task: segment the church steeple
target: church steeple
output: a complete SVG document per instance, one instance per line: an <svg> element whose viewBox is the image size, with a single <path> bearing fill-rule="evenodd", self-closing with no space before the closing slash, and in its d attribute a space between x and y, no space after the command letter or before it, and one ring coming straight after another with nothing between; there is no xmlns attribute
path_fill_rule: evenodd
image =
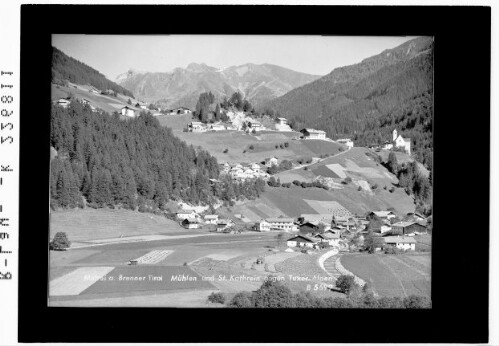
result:
<svg viewBox="0 0 499 346"><path fill-rule="evenodd" d="M397 130L395 128L393 131L393 137L392 141L395 141L398 136Z"/></svg>

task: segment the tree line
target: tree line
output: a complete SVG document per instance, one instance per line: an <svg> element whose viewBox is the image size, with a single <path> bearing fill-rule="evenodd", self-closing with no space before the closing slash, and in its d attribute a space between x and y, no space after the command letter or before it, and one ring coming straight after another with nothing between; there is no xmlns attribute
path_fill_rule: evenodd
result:
<svg viewBox="0 0 499 346"><path fill-rule="evenodd" d="M64 84L66 80L72 83L83 85L89 84L103 91L112 90L116 93L120 93L127 96L134 98L133 94L128 90L117 84L107 79L103 74L87 65L73 58L68 56L57 48L52 47L52 82L56 84Z"/></svg>
<svg viewBox="0 0 499 346"><path fill-rule="evenodd" d="M140 211L165 210L167 202L171 200L180 200L195 204L215 204L220 199L230 201L237 199L258 197L265 185L263 181L250 181L239 183L229 180L214 184L210 179L219 179L219 167L216 159L203 149L190 146L173 135L171 129L160 126L159 121L148 112L142 112L139 117L122 120L116 111L112 116L103 112L92 112L89 106L74 100L67 109L56 105L51 109L51 131L50 144L58 154L51 159L50 186L52 208L100 207L121 207Z"/></svg>

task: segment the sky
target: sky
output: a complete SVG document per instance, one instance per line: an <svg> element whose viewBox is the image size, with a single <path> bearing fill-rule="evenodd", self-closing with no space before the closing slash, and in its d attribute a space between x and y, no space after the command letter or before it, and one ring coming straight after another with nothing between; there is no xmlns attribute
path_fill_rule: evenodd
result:
<svg viewBox="0 0 499 346"><path fill-rule="evenodd" d="M88 65L102 73L110 80L114 80L118 75L127 71L131 68L147 72L167 72L179 67L185 68L190 63L205 63L210 66L220 68L251 63L258 64L269 63L301 72L318 75L325 75L337 67L355 64L368 57L381 53L383 50L393 48L413 38L406 36L391 37L367 36L293 36L193 35L130 36L116 35L66 35L58 34L52 36L52 45L74 58Z"/></svg>

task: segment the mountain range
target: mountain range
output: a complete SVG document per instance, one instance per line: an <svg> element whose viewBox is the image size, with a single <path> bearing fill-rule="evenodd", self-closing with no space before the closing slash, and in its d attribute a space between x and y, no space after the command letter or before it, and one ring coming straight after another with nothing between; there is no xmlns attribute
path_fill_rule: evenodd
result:
<svg viewBox="0 0 499 346"><path fill-rule="evenodd" d="M307 74L270 64L255 64L249 63L242 65L220 69L203 64L191 63L185 68L177 68L169 72L143 72L132 69L116 77L116 83L133 92L135 96L147 102L151 102L167 108L180 107L194 108L201 93L211 91L219 101L224 97L229 97L235 92L239 90L254 106L285 94L291 90L320 78L320 76Z"/></svg>

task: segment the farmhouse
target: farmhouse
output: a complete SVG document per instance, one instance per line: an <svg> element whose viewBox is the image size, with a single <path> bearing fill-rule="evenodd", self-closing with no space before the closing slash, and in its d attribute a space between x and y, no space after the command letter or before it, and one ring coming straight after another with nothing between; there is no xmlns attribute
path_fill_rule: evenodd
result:
<svg viewBox="0 0 499 346"><path fill-rule="evenodd" d="M379 218L386 220L389 220L397 216L391 211L372 211L367 215L371 217L376 216Z"/></svg>
<svg viewBox="0 0 499 346"><path fill-rule="evenodd" d="M258 132L264 130L264 128L262 124L256 121L252 121L254 122L249 122L248 125L247 131L252 131L254 130ZM249 126L250 125L252 126Z"/></svg>
<svg viewBox="0 0 499 346"><path fill-rule="evenodd" d="M90 103L91 102L87 99L83 98L81 101L84 105L85 103L85 105Z"/></svg>
<svg viewBox="0 0 499 346"><path fill-rule="evenodd" d="M411 142L410 138L404 138L399 134L398 134L396 129L394 129L392 138L393 146L399 148L403 148L410 156L411 152Z"/></svg>
<svg viewBox="0 0 499 346"><path fill-rule="evenodd" d="M408 213L407 212L405 219L404 217L404 221L412 221L419 222L421 223L426 221L426 217L423 215L417 212L412 213L412 212Z"/></svg>
<svg viewBox="0 0 499 346"><path fill-rule="evenodd" d="M403 236L391 236L383 238L387 246L393 246L399 249L404 250L413 250L414 252L415 248L416 241L413 237Z"/></svg>
<svg viewBox="0 0 499 346"><path fill-rule="evenodd" d="M301 234L306 234L310 233L317 232L319 228L318 222L305 222L299 225L299 230Z"/></svg>
<svg viewBox="0 0 499 346"><path fill-rule="evenodd" d="M271 224L265 220L261 220L255 224L255 230L258 231L263 232L270 231L271 229Z"/></svg>
<svg viewBox="0 0 499 346"><path fill-rule="evenodd" d="M315 244L316 244L320 241L307 236L302 235L298 235L296 236L291 238L287 240L287 246L290 247L306 247L313 248Z"/></svg>
<svg viewBox="0 0 499 346"><path fill-rule="evenodd" d="M191 122L188 126L188 131L191 132L197 132L195 133L206 132L207 130L207 129L206 125L200 122Z"/></svg>
<svg viewBox="0 0 499 346"><path fill-rule="evenodd" d="M417 222L397 222L399 223L392 224L392 234L402 235L411 234L416 233L414 232L425 233L427 228L423 225Z"/></svg>
<svg viewBox="0 0 499 346"><path fill-rule="evenodd" d="M209 126L209 130L212 131L221 131L226 130L226 128L223 124L219 123L215 123L217 124L213 124Z"/></svg>
<svg viewBox="0 0 499 346"><path fill-rule="evenodd" d="M308 128L306 128L299 131L303 134L303 138L306 139L326 139L326 135L325 131L312 129Z"/></svg>
<svg viewBox="0 0 499 346"><path fill-rule="evenodd" d="M340 236L339 234L335 234L328 232L326 232L322 234L317 234L316 237L322 242L326 242L331 246L339 246Z"/></svg>
<svg viewBox="0 0 499 346"><path fill-rule="evenodd" d="M101 92L95 88L88 89L89 92L96 94L100 94Z"/></svg>
<svg viewBox="0 0 499 346"><path fill-rule="evenodd" d="M274 165L278 165L278 158L274 157L270 158L266 158L265 161L262 161L262 165L263 163L266 167L270 167Z"/></svg>
<svg viewBox="0 0 499 346"><path fill-rule="evenodd" d="M197 216L196 212L193 210L189 210L191 211L181 211L177 212L176 217L177 215L177 219L183 220L184 219L195 219Z"/></svg>
<svg viewBox="0 0 499 346"><path fill-rule="evenodd" d="M60 99L56 102L58 105L64 107L62 108L67 108L71 102L69 99L66 99L62 98Z"/></svg>
<svg viewBox="0 0 499 346"><path fill-rule="evenodd" d="M386 141L382 144L381 149L388 150L392 149L393 147L393 143L388 141Z"/></svg>
<svg viewBox="0 0 499 346"><path fill-rule="evenodd" d="M205 215L204 218L205 223L210 224L217 224L218 220L218 215L214 214L215 215Z"/></svg>
<svg viewBox="0 0 499 346"><path fill-rule="evenodd" d="M183 220L181 224L182 224L182 226L188 229L195 229L199 228L199 224L197 220L191 219L187 219L187 218Z"/></svg>
<svg viewBox="0 0 499 346"><path fill-rule="evenodd" d="M341 144L343 144L350 148L352 148L354 145L352 140L348 138L344 138L346 139L338 139L335 141Z"/></svg>
<svg viewBox="0 0 499 346"><path fill-rule="evenodd" d="M128 106L124 106L126 107L121 108L121 114L127 116L134 117L135 115L135 110Z"/></svg>

